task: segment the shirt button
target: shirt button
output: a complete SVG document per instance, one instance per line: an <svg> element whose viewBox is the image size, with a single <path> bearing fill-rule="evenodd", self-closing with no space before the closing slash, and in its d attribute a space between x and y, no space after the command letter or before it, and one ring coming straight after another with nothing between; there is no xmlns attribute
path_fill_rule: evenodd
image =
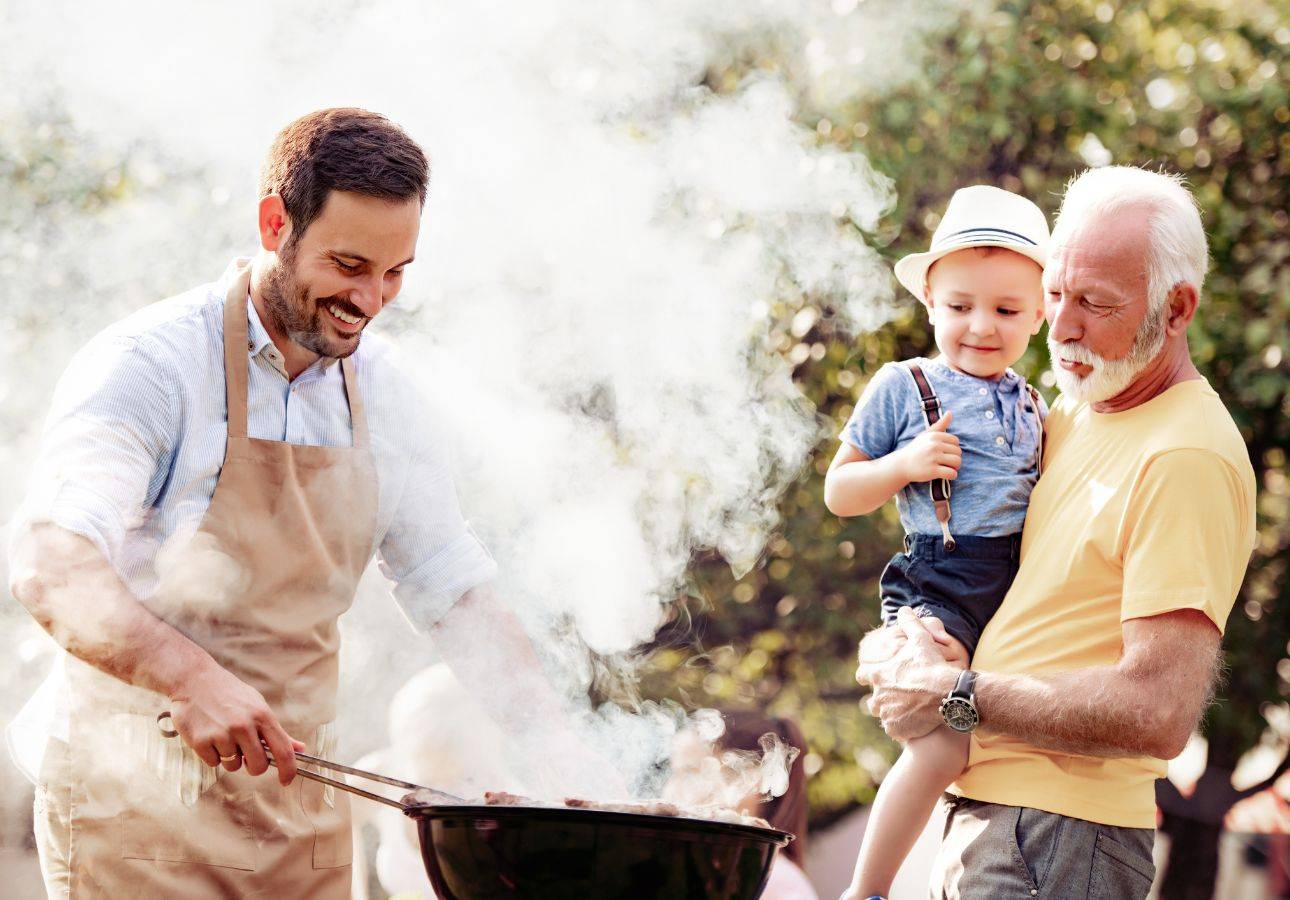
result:
<svg viewBox="0 0 1290 900"><path fill-rule="evenodd" d="M984 416L988 419L993 419L994 417L994 412L992 411L987 411Z"/></svg>
<svg viewBox="0 0 1290 900"><path fill-rule="evenodd" d="M1001 446L1006 442L1002 436L997 436L995 440L996 444Z"/></svg>
<svg viewBox="0 0 1290 900"><path fill-rule="evenodd" d="M982 395L986 395L988 392L987 388L983 387L980 387L978 392Z"/></svg>

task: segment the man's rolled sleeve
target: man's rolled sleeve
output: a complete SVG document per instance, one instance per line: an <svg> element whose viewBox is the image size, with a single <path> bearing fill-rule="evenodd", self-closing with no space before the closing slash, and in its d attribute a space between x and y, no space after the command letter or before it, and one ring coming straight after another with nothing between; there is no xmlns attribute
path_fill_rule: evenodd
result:
<svg viewBox="0 0 1290 900"><path fill-rule="evenodd" d="M497 565L463 518L451 473L450 460L442 433L418 408L411 411L409 434L413 451L408 472L391 524L379 548L379 567L395 584L392 594L416 631L426 632L442 618L465 592L495 578ZM420 404L413 396L408 402Z"/></svg>
<svg viewBox="0 0 1290 900"><path fill-rule="evenodd" d="M139 523L163 480L173 448L177 404L158 365L130 339L99 338L77 354L58 383L25 499L18 513L14 534L39 523L51 523L89 539L110 562L116 562L125 534Z"/></svg>
<svg viewBox="0 0 1290 900"><path fill-rule="evenodd" d="M1222 631L1237 594L1253 546L1254 518L1252 489L1217 453L1200 449L1178 449L1157 456L1146 466L1126 510L1123 537L1124 590L1121 605L1121 620L1149 617L1181 609L1201 610Z"/></svg>
<svg viewBox="0 0 1290 900"><path fill-rule="evenodd" d="M495 577L497 569L495 562L474 534L468 530L439 549L422 564L402 577L396 576L383 558L381 565L383 571L397 582L392 593L415 629L424 633L434 626L468 590L490 581Z"/></svg>

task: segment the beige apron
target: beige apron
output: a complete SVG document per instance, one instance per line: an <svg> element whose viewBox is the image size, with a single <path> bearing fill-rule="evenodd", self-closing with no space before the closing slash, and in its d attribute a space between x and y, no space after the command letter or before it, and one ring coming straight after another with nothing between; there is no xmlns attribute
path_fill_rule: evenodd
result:
<svg viewBox="0 0 1290 900"><path fill-rule="evenodd" d="M219 664L261 692L290 735L308 743L311 754L330 754L338 677L338 617L350 607L358 581L372 553L376 507L376 476L352 359L340 361L352 422L353 448L296 445L247 437L249 268L240 273L224 301L224 353L228 416L228 447L212 500L197 532L183 546L148 608L207 650ZM153 719L168 706L165 697L123 684L69 657L73 702L67 780L70 808L71 897L316 897L349 897L351 849L348 796L302 778L282 789L273 769L258 777L206 767L180 739L162 739Z"/></svg>

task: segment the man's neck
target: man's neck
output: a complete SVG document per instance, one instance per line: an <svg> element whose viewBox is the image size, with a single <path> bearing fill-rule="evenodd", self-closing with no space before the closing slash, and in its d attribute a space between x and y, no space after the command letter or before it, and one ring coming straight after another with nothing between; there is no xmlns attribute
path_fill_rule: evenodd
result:
<svg viewBox="0 0 1290 900"><path fill-rule="evenodd" d="M1144 404L1181 382L1200 379L1201 375L1192 362L1185 338L1167 340L1164 348L1143 370L1128 387L1119 394L1107 400L1092 403L1092 409L1099 413L1112 413L1125 411Z"/></svg>
<svg viewBox="0 0 1290 900"><path fill-rule="evenodd" d="M296 343L280 328L273 316L269 315L263 298L262 287L263 274L258 265L253 265L252 274L250 281L250 292L252 304L262 324L272 341L283 357L283 364L289 380L293 380L317 360L319 356Z"/></svg>

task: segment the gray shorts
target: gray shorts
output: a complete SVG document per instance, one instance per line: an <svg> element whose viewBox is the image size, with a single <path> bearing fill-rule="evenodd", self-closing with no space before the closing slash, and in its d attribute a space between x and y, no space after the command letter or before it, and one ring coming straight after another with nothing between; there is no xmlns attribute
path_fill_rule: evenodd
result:
<svg viewBox="0 0 1290 900"><path fill-rule="evenodd" d="M1149 894L1155 872L1152 856L1155 830L1113 827L1033 809L992 804L946 794L948 813L944 837L929 886L931 900L994 900L998 898L1053 898L1057 900L1141 900Z"/></svg>

